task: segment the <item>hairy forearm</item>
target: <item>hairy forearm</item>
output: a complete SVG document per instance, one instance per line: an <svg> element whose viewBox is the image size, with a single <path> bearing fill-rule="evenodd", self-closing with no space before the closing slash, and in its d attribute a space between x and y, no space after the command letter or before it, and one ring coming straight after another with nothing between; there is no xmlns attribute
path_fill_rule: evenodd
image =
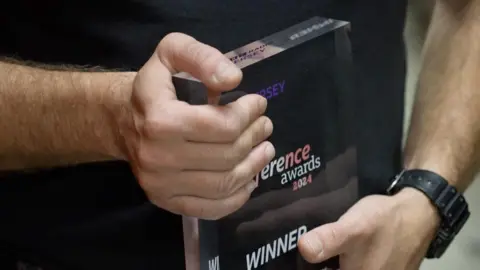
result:
<svg viewBox="0 0 480 270"><path fill-rule="evenodd" d="M14 63L0 62L0 170L6 170L45 167L123 158L123 151L118 126L118 119L122 119L130 94L130 85L134 74L117 72L89 72L53 70L31 67Z"/></svg>
<svg viewBox="0 0 480 270"><path fill-rule="evenodd" d="M411 121L410 130L405 151L405 167L410 168L417 168L430 170L438 173L444 177L461 191L465 190L473 179L478 167L480 151L480 42L480 1L476 0L467 1L441 0L437 1L423 53L423 67L419 78L417 94Z"/></svg>

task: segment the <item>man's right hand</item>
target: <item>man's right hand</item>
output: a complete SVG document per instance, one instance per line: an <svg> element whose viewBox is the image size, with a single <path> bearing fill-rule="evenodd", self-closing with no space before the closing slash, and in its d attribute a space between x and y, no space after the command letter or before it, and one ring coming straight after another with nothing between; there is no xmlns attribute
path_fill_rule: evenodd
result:
<svg viewBox="0 0 480 270"><path fill-rule="evenodd" d="M130 163L137 178L152 203L174 213L206 219L218 219L235 211L245 203L256 186L253 180L254 176L266 166L274 156L274 146L265 140L271 135L273 128L272 121L263 115L266 109L267 101L259 95L246 95L225 106L205 105L190 105L177 99L171 76L181 70L189 73L203 82L210 90L218 93L235 88L242 79L242 72L217 50L184 34L174 33L167 36L161 41L152 56L136 75L131 99L132 123L120 125L127 150Z"/></svg>

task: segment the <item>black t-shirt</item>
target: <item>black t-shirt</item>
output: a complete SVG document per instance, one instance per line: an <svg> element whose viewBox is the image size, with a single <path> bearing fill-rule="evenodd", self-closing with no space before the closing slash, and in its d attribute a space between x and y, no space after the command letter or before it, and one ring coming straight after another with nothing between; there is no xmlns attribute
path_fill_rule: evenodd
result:
<svg viewBox="0 0 480 270"><path fill-rule="evenodd" d="M390 178L400 167L405 65L403 38L403 31L406 0L297 0L233 1L211 0L198 1L186 0L127 0L107 1L103 0L43 1L15 0L8 9L0 11L1 33L0 52L2 56L14 56L23 59L53 64L91 65L132 70L137 70L150 56L159 40L169 32L184 32L225 52L288 27L313 16L320 16L351 21L351 36L357 92L355 110L357 117L360 190L364 194L384 192ZM42 173L13 175L0 180L0 247L14 252L18 260L48 269L183 269L183 246L181 218L150 205L126 163L111 162L48 170Z"/></svg>

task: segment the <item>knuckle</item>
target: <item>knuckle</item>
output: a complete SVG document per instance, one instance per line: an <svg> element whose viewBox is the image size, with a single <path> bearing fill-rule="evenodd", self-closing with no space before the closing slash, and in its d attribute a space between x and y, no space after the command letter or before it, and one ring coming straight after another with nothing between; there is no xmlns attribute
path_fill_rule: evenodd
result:
<svg viewBox="0 0 480 270"><path fill-rule="evenodd" d="M161 40L157 46L156 51L157 56L159 57L163 64L169 67L169 68L173 68L172 64L169 60L173 58L182 57L182 55L178 55L184 53L178 48L181 48L182 44L187 44L191 43L196 40L192 37L182 33L177 32L173 32L168 34Z"/></svg>
<svg viewBox="0 0 480 270"><path fill-rule="evenodd" d="M156 139L164 135L171 134L175 129L175 128L174 124L170 121L166 120L166 118L146 117L141 130L142 135L149 139Z"/></svg>
<svg viewBox="0 0 480 270"><path fill-rule="evenodd" d="M155 51L155 52L160 59L164 62L165 62L166 56L171 54L170 53L173 51L174 43L178 36L178 33L169 33L159 42Z"/></svg>
<svg viewBox="0 0 480 270"><path fill-rule="evenodd" d="M251 138L242 138L244 139L239 139L234 145L232 152L232 156L231 158L235 165L239 164L241 162L247 157L251 150L253 146L251 142L250 143ZM249 137L251 136L246 136Z"/></svg>
<svg viewBox="0 0 480 270"><path fill-rule="evenodd" d="M245 182L246 181L253 179L253 178L256 173L256 169L254 169L258 166L256 164L252 162L253 160L251 157L243 166L239 167L238 172L238 178ZM264 167L263 165L262 168Z"/></svg>
<svg viewBox="0 0 480 270"><path fill-rule="evenodd" d="M224 152L223 161L225 163L226 169L227 169L231 170L235 168L235 166L239 163L240 159L236 148L233 144L228 150Z"/></svg>
<svg viewBox="0 0 480 270"><path fill-rule="evenodd" d="M243 138L241 137L235 141L225 153L225 154L224 158L226 163L229 168L230 169L234 169L238 164L242 162L252 149L252 145L253 144L249 143L250 138Z"/></svg>
<svg viewBox="0 0 480 270"><path fill-rule="evenodd" d="M374 235L378 228L379 227L377 223L374 224L364 224L361 229L361 231L359 227L360 232L357 233L357 235L365 237L369 237Z"/></svg>
<svg viewBox="0 0 480 270"><path fill-rule="evenodd" d="M182 167L181 161L173 151L162 151L162 153L154 162L159 165L156 167L161 167L174 169L178 169Z"/></svg>
<svg viewBox="0 0 480 270"><path fill-rule="evenodd" d="M264 131L263 133L264 128L261 126L263 126L262 121L257 121L257 123L256 124L252 124L247 130L245 135L244 143L246 148L250 148L250 149L255 146L255 144L259 142L263 136Z"/></svg>
<svg viewBox="0 0 480 270"><path fill-rule="evenodd" d="M141 131L142 135L150 139L156 138L157 134L161 133L161 132L163 128L161 124L155 119L147 119L144 123Z"/></svg>
<svg viewBox="0 0 480 270"><path fill-rule="evenodd" d="M179 32L171 32L169 33L162 39L163 41L176 40L176 39L184 37L185 35Z"/></svg>
<svg viewBox="0 0 480 270"><path fill-rule="evenodd" d="M224 119L223 128L225 134L229 139L234 140L238 139L242 134L242 130L240 120L236 117L227 117Z"/></svg>
<svg viewBox="0 0 480 270"><path fill-rule="evenodd" d="M268 123L268 118L264 117L262 117L262 118L258 120L256 125L254 125L252 130L251 131L250 139L249 144L250 142L250 147L253 147L254 145L259 143L265 139L268 135L265 128Z"/></svg>
<svg viewBox="0 0 480 270"><path fill-rule="evenodd" d="M178 164L176 156L170 152L162 151L162 155L156 155L155 152L157 151L152 151L152 149L145 147L140 147L137 152L136 159L140 167L144 169L151 169L153 170L161 168L174 168L178 167Z"/></svg>
<svg viewBox="0 0 480 270"><path fill-rule="evenodd" d="M138 167L141 169L150 170L157 170L163 168L177 169L181 167L181 163L175 152L164 149L163 151L159 151L159 147L153 148L143 144L137 147L134 152L134 158Z"/></svg>
<svg viewBox="0 0 480 270"><path fill-rule="evenodd" d="M333 243L337 243L343 240L344 239L340 239L340 235L337 228L335 226L331 226L329 230L327 230L327 238Z"/></svg>
<svg viewBox="0 0 480 270"><path fill-rule="evenodd" d="M219 197L224 198L229 196L234 192L234 188L236 181L236 176L234 171L231 171L225 175L219 182L218 180L216 193Z"/></svg>
<svg viewBox="0 0 480 270"><path fill-rule="evenodd" d="M353 229L350 230L350 237L354 238L355 239L362 239L370 236L373 235L373 234L375 230L375 226L369 222L363 221L356 223L356 226L349 226Z"/></svg>
<svg viewBox="0 0 480 270"><path fill-rule="evenodd" d="M185 48L187 53L196 64L200 65L208 61L214 60L217 58L217 54L215 50L212 48L206 45L195 40L191 40L193 41L187 43Z"/></svg>
<svg viewBox="0 0 480 270"><path fill-rule="evenodd" d="M194 39L184 34L177 32L172 32L170 33L169 33L162 38L157 47L157 49L161 52L165 50L171 50L169 49L173 47L178 40L183 40L187 38L190 39Z"/></svg>

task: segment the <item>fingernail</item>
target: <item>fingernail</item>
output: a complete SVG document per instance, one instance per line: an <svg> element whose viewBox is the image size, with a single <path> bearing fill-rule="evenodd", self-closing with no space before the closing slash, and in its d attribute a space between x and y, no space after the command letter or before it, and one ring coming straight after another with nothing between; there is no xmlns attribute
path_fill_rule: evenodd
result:
<svg viewBox="0 0 480 270"><path fill-rule="evenodd" d="M225 61L223 61L218 65L216 70L212 78L215 83L225 82L226 81L230 80L235 77L240 75L240 71L238 67L236 67L233 63Z"/></svg>
<svg viewBox="0 0 480 270"><path fill-rule="evenodd" d="M266 155L269 160L273 159L275 155L275 150L272 144L268 143L264 150Z"/></svg>
<svg viewBox="0 0 480 270"><path fill-rule="evenodd" d="M273 130L273 124L271 120L269 119L268 118L265 122L264 129L265 134L269 136L270 135L272 134Z"/></svg>
<svg viewBox="0 0 480 270"><path fill-rule="evenodd" d="M308 234L304 236L305 241L312 253L318 254L322 253L323 249L323 246L321 240L317 235L318 234Z"/></svg>
<svg viewBox="0 0 480 270"><path fill-rule="evenodd" d="M246 186L248 192L251 193L256 189L257 185L258 184L254 181L250 182L252 183L247 184L247 188Z"/></svg>

